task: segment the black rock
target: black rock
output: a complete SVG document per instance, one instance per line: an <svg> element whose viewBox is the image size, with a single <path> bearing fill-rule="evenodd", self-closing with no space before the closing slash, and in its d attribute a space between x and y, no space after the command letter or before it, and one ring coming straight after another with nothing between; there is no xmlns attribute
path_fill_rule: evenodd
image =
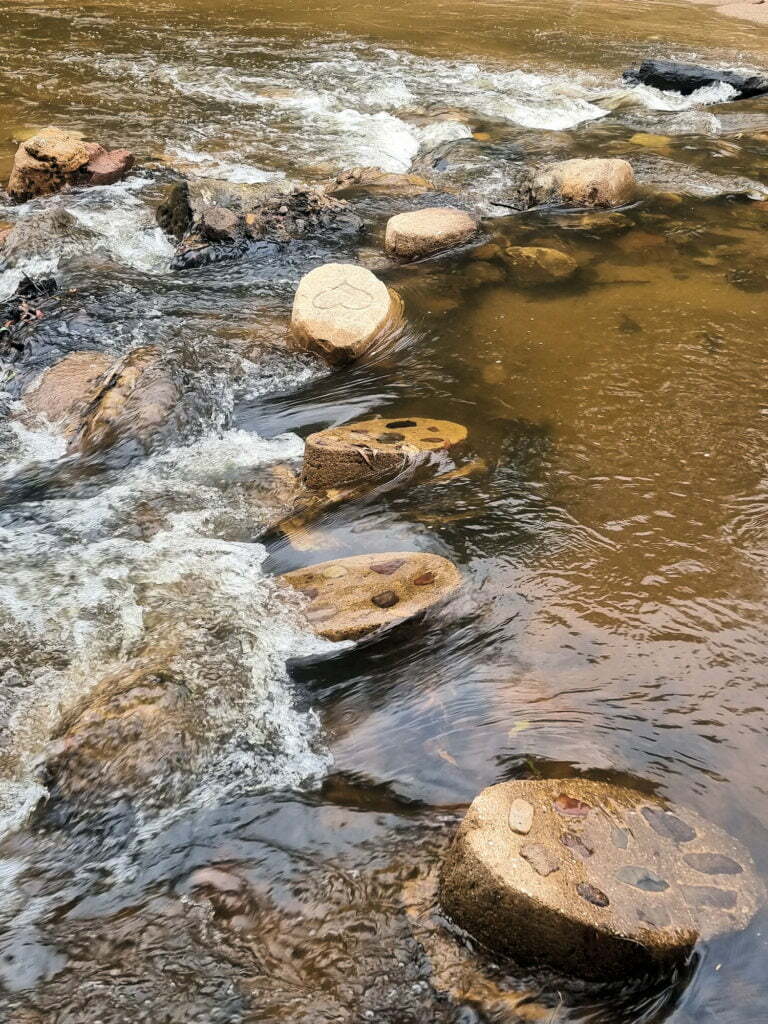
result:
<svg viewBox="0 0 768 1024"><path fill-rule="evenodd" d="M750 75L728 70L719 70L697 65L658 60L643 61L639 68L625 71L623 77L626 82L633 84L645 84L662 90L673 91L688 95L700 88L715 84L722 83L729 85L737 91L736 100L768 94L768 78L756 75Z"/></svg>

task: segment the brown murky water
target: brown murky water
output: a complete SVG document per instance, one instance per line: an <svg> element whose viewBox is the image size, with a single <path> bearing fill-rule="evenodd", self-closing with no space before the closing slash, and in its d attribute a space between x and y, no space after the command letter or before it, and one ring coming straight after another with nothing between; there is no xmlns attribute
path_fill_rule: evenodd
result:
<svg viewBox="0 0 768 1024"><path fill-rule="evenodd" d="M758 1024L768 1002L764 914L746 932L700 947L686 975L616 991L524 974L465 946L444 928L432 905L434 870L464 806L482 786L525 775L627 780L695 809L742 840L768 876L765 689L768 654L768 270L768 103L707 95L684 100L621 85L621 71L648 53L765 69L768 34L686 4L437 2L42 4L0 1L0 170L5 178L19 137L52 121L135 151L143 168L128 184L47 201L76 215L86 237L45 236L27 261L0 274L0 299L25 271L53 270L68 292L61 317L44 324L27 363L0 366L6 410L30 375L76 347L118 353L148 341L162 346L184 381L185 421L153 454L87 480L60 478L61 443L6 421L0 428L4 486L0 514L0 661L4 835L0 855L0 1020L11 1022L504 1021ZM363 246L299 244L288 256L171 273L171 249L152 220L171 165L185 172L255 182L277 175L314 180L356 163L426 170L458 202L482 215L487 238L559 247L581 264L575 283L549 291L516 289L500 270L463 253L382 274L405 298L410 329L395 353L331 374L284 346L290 305L298 277L327 258L370 259L388 216L410 205L399 197L356 200L368 232ZM89 805L47 804L33 769L64 711L106 673L146 650L172 653L188 678L200 722L185 771ZM274 510L259 485L273 464L299 461L302 437L313 429L377 415L436 415L468 426L470 472L441 481L429 475L332 512L314 524L311 546L254 541ZM293 602L271 585L270 574L337 556L414 547L452 557L467 579L462 597L423 622L339 653L307 636ZM539 157L591 154L628 157L647 190L619 225L554 214L511 214L502 206L520 166ZM0 222L33 218L44 206L0 207Z"/></svg>

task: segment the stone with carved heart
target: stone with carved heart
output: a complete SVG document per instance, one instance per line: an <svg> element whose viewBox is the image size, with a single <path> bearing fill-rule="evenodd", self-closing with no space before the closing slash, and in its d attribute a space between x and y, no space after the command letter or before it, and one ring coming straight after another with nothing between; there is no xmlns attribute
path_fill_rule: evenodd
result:
<svg viewBox="0 0 768 1024"><path fill-rule="evenodd" d="M402 321L403 307L401 299L371 272L357 265L333 263L316 268L302 279L295 295L292 317L292 332L301 345L318 354L332 364L342 364L358 359L375 345L386 342L395 332Z"/></svg>

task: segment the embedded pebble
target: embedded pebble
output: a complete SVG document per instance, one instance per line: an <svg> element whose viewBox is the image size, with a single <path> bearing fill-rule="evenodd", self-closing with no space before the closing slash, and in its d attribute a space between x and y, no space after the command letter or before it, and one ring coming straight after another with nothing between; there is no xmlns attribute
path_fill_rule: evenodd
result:
<svg viewBox="0 0 768 1024"><path fill-rule="evenodd" d="M524 858L539 875L545 877L554 872L559 870L560 866L552 851L543 845L538 843L530 843L520 847L520 856Z"/></svg>
<svg viewBox="0 0 768 1024"><path fill-rule="evenodd" d="M525 835L530 831L533 821L534 813L534 808L527 800L517 799L512 802L509 813L508 820L509 825L512 830L520 834Z"/></svg>

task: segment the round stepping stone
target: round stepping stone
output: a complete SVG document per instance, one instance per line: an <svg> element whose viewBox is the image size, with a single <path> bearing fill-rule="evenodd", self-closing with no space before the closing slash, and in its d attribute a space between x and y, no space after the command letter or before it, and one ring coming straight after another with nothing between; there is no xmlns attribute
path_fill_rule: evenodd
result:
<svg viewBox="0 0 768 1024"><path fill-rule="evenodd" d="M467 438L467 429L453 422L423 418L397 417L372 419L322 431L309 436L305 443L303 470L303 482L312 489L320 489L376 478L386 473L398 471L418 456L451 448Z"/></svg>
<svg viewBox="0 0 768 1024"><path fill-rule="evenodd" d="M322 563L285 574L279 578L311 600L305 614L316 634L332 641L357 639L378 629L423 612L457 590L462 578L453 563L437 555L413 552L396 552L391 553L355 556Z"/></svg>
<svg viewBox="0 0 768 1024"><path fill-rule="evenodd" d="M424 256L463 244L471 239L479 229L475 220L465 211L449 207L436 207L397 215L388 220L385 237L385 247L388 254L410 258Z"/></svg>
<svg viewBox="0 0 768 1024"><path fill-rule="evenodd" d="M744 928L766 897L749 854L736 841L692 812L672 810L652 797L614 785L580 780L524 780L499 784L482 791L471 806L444 861L439 895L444 910L460 925L495 952L510 956L521 964L545 964L575 977L614 979L673 964L685 958L698 939Z"/></svg>
<svg viewBox="0 0 768 1024"><path fill-rule="evenodd" d="M333 364L342 364L356 360L398 326L404 316L401 298L367 269L350 264L331 263L317 268L302 278L295 295L291 323L293 334L302 345Z"/></svg>

